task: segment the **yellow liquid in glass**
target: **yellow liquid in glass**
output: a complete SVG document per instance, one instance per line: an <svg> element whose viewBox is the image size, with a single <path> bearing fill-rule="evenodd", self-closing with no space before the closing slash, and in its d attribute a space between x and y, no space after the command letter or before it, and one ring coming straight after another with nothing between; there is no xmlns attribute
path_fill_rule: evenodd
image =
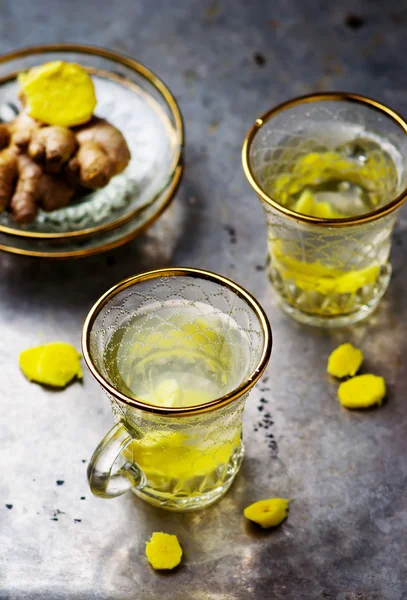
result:
<svg viewBox="0 0 407 600"><path fill-rule="evenodd" d="M361 139L347 144L332 151L319 149L319 151L309 152L294 159L290 171L279 174L270 184L270 193L281 204L299 213L322 218L344 218L367 213L387 203L397 195L399 180L399 173L396 162L402 160L394 148L394 157L380 146L379 142Z"/></svg>
<svg viewBox="0 0 407 600"><path fill-rule="evenodd" d="M185 407L203 404L221 396L234 387L241 376L237 368L244 360L243 345L237 328L224 329L224 324L211 317L197 317L187 311L183 314L171 314L135 319L114 334L107 347L104 361L110 380L118 389L147 403L165 407ZM126 458L139 465L146 477L148 487L165 495L176 496L198 495L219 487L225 478L234 450L240 449L241 429L240 419L220 418L205 415L201 417L165 418L147 417L141 419L137 427L141 436L132 442L123 453ZM240 354L240 361L234 358Z"/></svg>
<svg viewBox="0 0 407 600"><path fill-rule="evenodd" d="M321 227L318 234L305 230L297 236L278 235L271 228L269 240L271 263L270 272L273 283L285 300L300 311L316 315L333 316L352 313L369 302L381 285L381 279L388 277L387 259L389 246L382 241L386 236L372 236L368 243L359 242L351 237L343 230L336 230L338 236L343 237L341 243ZM338 219L360 215L371 211L388 202L397 195L399 180L396 156L383 149L378 141L360 138L332 151L321 147L316 151L300 155L292 161L290 172L282 172L269 182L268 192L281 204L300 214L326 219Z"/></svg>

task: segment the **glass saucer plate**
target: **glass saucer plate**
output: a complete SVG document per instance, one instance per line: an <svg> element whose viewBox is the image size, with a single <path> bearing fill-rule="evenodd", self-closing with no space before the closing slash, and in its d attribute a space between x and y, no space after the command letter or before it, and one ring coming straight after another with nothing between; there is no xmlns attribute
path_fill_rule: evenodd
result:
<svg viewBox="0 0 407 600"><path fill-rule="evenodd" d="M85 257L115 248L128 242L147 230L161 215L169 206L177 190L181 180L183 169L183 165L179 164L169 185L151 204L140 211L129 221L113 229L86 237L61 240L42 240L13 236L0 232L0 251L27 256L43 258L76 258Z"/></svg>
<svg viewBox="0 0 407 600"><path fill-rule="evenodd" d="M96 115L107 119L123 132L131 152L131 160L124 172L113 178L105 188L94 191L72 201L68 207L48 213L41 211L34 222L28 226L17 225L7 210L0 214L0 233L36 240L58 240L79 239L108 231L132 221L135 215L153 203L169 185L181 160L183 144L183 123L177 104L168 88L148 69L130 58L105 49L73 44L55 44L22 49L0 57L0 117L4 120L10 120L19 109L17 76L19 72L49 61L60 60L79 63L88 70L94 82L97 98Z"/></svg>

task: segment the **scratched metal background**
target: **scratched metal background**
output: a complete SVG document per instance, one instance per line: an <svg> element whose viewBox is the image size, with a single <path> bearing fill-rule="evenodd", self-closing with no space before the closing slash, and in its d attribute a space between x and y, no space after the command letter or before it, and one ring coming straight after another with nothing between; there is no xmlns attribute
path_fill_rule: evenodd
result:
<svg viewBox="0 0 407 600"><path fill-rule="evenodd" d="M0 7L0 51L42 42L72 41L94 43L132 55L158 73L176 94L185 118L187 138L185 179L172 208L146 236L112 253L80 261L53 263L0 255L0 596L1 600L134 600L259 600L266 599L405 600L407 596L407 422L406 413L407 293L406 272L407 218L401 218L394 240L392 284L380 309L369 322L348 330L328 333L294 324L273 306L264 270L266 247L263 213L243 177L239 154L244 135L256 116L277 102L310 90L341 89L372 95L407 115L407 6L397 0L288 1L128 0L104 1L2 0ZM46 340L63 339L78 345L83 317L100 294L117 281L137 271L166 265L191 265L218 271L245 285L264 304L274 328L274 351L267 375L250 398L245 416L246 460L233 489L222 501L204 512L184 515L169 514L140 503L131 494L110 502L91 497L85 479L86 463L99 439L113 424L108 403L87 372L84 382L57 394L25 382L17 367L18 351ZM339 408L336 398L336 386L324 373L328 352L343 339L357 342L366 352L366 368L385 376L389 386L389 402L381 409L357 414ZM186 555L181 569L168 576L152 572L144 556L144 542L155 529L178 534ZM240 512L251 500L274 495L294 498L287 522L275 532L260 532L246 525Z"/></svg>

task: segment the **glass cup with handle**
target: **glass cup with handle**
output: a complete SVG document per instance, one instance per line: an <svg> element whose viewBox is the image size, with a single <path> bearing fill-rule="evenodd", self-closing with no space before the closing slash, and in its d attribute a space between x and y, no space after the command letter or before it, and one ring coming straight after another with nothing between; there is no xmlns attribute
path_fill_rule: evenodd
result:
<svg viewBox="0 0 407 600"><path fill-rule="evenodd" d="M245 139L242 152L243 166L247 179L261 200L266 215L269 253L269 275L281 307L295 319L313 325L329 327L349 325L367 317L378 305L390 282L391 268L389 260L392 232L399 208L407 198L407 172L405 160L407 153L407 124L401 116L377 101L353 94L333 92L307 95L288 101L270 110L257 120Z"/></svg>
<svg viewBox="0 0 407 600"><path fill-rule="evenodd" d="M227 491L238 471L243 458L242 417L247 396L266 368L271 352L271 329L264 311L255 298L235 283L217 274L189 268L168 268L133 276L119 283L100 298L87 316L83 332L83 354L88 367L109 397L116 423L96 449L88 467L88 479L91 490L97 496L111 498L130 490L149 503L171 510L188 510L202 508L217 500Z"/></svg>

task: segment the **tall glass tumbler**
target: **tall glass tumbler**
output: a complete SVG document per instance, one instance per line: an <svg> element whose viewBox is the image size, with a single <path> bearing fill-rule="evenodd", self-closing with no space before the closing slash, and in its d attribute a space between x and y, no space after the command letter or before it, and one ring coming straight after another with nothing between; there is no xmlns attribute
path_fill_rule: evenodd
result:
<svg viewBox="0 0 407 600"><path fill-rule="evenodd" d="M111 498L130 490L149 503L171 510L181 511L202 508L220 498L229 488L239 469L243 458L242 429L243 411L248 394L266 368L271 353L271 331L267 317L258 302L240 286L217 274L189 268L168 268L133 276L115 286L100 298L86 318L83 335L83 354L88 367L109 397L116 423L99 444L88 466L88 479L91 490L97 496Z"/></svg>
<svg viewBox="0 0 407 600"><path fill-rule="evenodd" d="M300 97L286 102L270 110L257 120L246 137L242 152L243 167L248 180L262 202L267 222L269 258L269 276L282 308L296 320L313 325L329 327L350 325L366 317L376 308L388 286L391 274L390 256L391 236L398 210L407 197L407 124L403 118L389 108L373 100L350 93L322 93ZM319 204L319 214L302 214L287 199L299 190L304 182L324 190L327 174L346 181L338 184L351 191L362 176L372 204L367 210L358 198L347 206L348 214L338 215L326 202ZM333 194L323 192L328 199Z"/></svg>

